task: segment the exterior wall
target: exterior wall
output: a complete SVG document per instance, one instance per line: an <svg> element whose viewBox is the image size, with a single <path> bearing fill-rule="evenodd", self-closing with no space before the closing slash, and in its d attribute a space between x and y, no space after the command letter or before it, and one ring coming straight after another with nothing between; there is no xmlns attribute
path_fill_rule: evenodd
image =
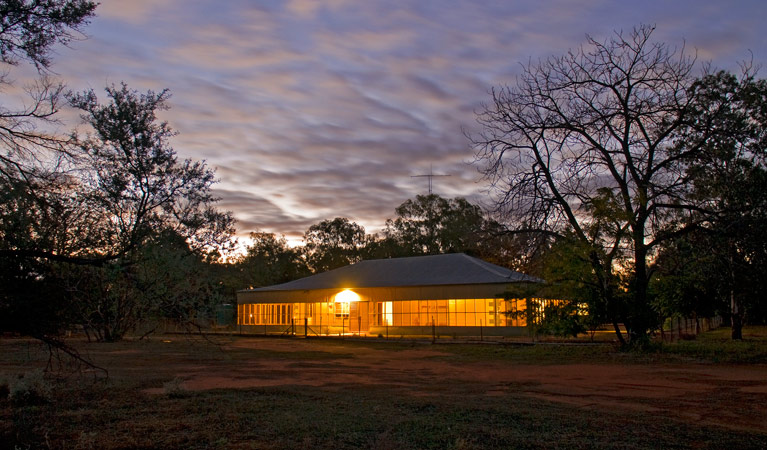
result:
<svg viewBox="0 0 767 450"><path fill-rule="evenodd" d="M372 302L412 300L464 299L475 298L493 298L501 296L506 290L507 284L480 284L476 285L453 285L362 288L348 287L360 296L360 300ZM237 303L311 303L332 302L335 295L348 288L342 288L288 291L268 291L246 290L237 292Z"/></svg>
<svg viewBox="0 0 767 450"><path fill-rule="evenodd" d="M507 314L523 311L526 305L524 300L514 300L506 301L500 298L507 288L507 284L483 284L479 285L456 285L371 288L351 288L359 296L359 300L341 304L335 301L336 295L345 290L341 288L304 291L257 291L251 290L238 292L237 324L242 331L260 333L277 333L294 332L303 335L305 323L309 335L363 334L372 335L406 335L418 335L431 336L433 331L446 336L517 335L526 333L524 314Z"/></svg>
<svg viewBox="0 0 767 450"><path fill-rule="evenodd" d="M353 302L344 304L330 302L326 303L293 303L267 304L259 303L238 305L237 325L260 326L264 325L271 326L283 326L283 328L292 324L299 324L303 326L305 320L308 325L314 327L326 327L365 330L371 325L371 306L369 302Z"/></svg>
<svg viewBox="0 0 767 450"><path fill-rule="evenodd" d="M260 333L291 332L303 334L304 325L308 326L307 333L312 335L355 334L431 335L437 328L442 335L512 335L521 334L525 324L524 318L507 313L524 309L524 300L506 300L495 298L478 299L416 300L369 302L365 301L338 303L332 301L320 303L248 303L238 305L237 322L241 330ZM500 332L502 328L517 329Z"/></svg>
<svg viewBox="0 0 767 450"><path fill-rule="evenodd" d="M412 336L432 336L433 332L438 337L470 336L474 337L485 336L526 336L528 332L526 327L513 326L491 327L477 327L461 326L443 327L437 326L432 329L432 327L384 327L378 326L376 327L371 327L367 334L375 336L393 337Z"/></svg>
<svg viewBox="0 0 767 450"><path fill-rule="evenodd" d="M293 335L303 336L305 332L309 336L329 336L354 335L377 336L391 338L410 337L414 336L423 337L431 337L434 332L438 338L453 337L474 337L523 336L527 334L527 328L514 326L496 327L433 327L426 326L422 327L387 327L377 326L371 327L367 330L358 331L355 325L353 328L337 326L308 326L306 331L302 322L292 325L239 325L238 328L241 332L254 334Z"/></svg>

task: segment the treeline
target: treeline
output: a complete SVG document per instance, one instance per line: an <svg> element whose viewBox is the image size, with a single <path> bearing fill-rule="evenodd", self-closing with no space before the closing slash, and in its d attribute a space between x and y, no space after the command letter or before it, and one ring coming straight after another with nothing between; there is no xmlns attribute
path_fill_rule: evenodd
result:
<svg viewBox="0 0 767 450"><path fill-rule="evenodd" d="M507 298L546 298L563 300L549 305L542 322L528 321L533 331L567 336L585 332L614 321L621 325L632 312L634 282L628 266L612 281L613 303L608 306L602 294L604 288L591 263L593 248L570 236L559 237L533 232L517 232L501 224L479 207L462 198L446 199L436 195L427 195L406 201L395 210L395 218L387 220L385 229L380 233L366 234L363 227L342 217L323 221L311 226L305 233L302 246L290 246L284 236L261 232L251 233L252 244L233 262L219 266L228 299L239 289L277 284L351 264L361 260L461 252L546 280L545 284L521 285L506 293ZM767 280L763 277L767 255L763 222L753 222L764 210L753 209L752 213L731 218L725 231L700 227L665 243L649 265L650 279L647 298L652 317L650 331L657 331L667 319L723 316L727 321L740 320L740 324L767 324ZM765 190L740 199L746 202L765 197ZM755 182L764 183L762 179L740 183L743 189L756 189ZM744 253L739 259L732 252L734 238ZM741 309L734 314L732 308L734 295Z"/></svg>
<svg viewBox="0 0 767 450"><path fill-rule="evenodd" d="M384 231L369 235L361 225L342 217L322 221L309 227L303 236L303 246L290 246L284 236L261 232L251 233L252 244L247 247L245 253L225 269L229 271L226 283L232 290L250 287L259 287L286 282L301 277L330 270L363 260L461 252L521 271L531 271L536 250L529 239L507 234L499 223L492 219L479 207L462 198L447 199L431 193L408 200L395 209L395 218L387 220Z"/></svg>

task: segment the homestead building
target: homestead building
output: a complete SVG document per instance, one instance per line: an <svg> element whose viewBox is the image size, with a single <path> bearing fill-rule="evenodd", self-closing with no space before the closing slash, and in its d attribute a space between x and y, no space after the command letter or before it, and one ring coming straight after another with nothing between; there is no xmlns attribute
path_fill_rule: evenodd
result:
<svg viewBox="0 0 767 450"><path fill-rule="evenodd" d="M525 317L512 317L506 312L524 309L524 300L504 300L503 293L512 285L520 283L536 283L542 280L462 254L436 255L361 261L355 264L274 286L243 290L237 293L237 322L242 332L266 333L303 332L305 325L311 335L361 334L366 335L428 335L432 333L462 335L516 335L524 333Z"/></svg>

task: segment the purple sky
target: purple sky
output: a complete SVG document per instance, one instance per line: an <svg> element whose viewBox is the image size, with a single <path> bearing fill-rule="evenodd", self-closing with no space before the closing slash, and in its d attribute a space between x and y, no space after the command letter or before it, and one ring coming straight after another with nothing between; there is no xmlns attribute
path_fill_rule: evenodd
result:
<svg viewBox="0 0 767 450"><path fill-rule="evenodd" d="M299 237L311 224L338 216L348 217L375 233L401 202L427 191L427 179L410 177L430 171L453 175L434 180L434 193L483 201L483 185L475 168L469 164L473 155L462 130L474 128L474 111L487 99L490 86L512 82L520 62L560 54L581 44L586 33L601 38L617 29L629 30L639 23L657 23L655 38L698 52L698 59L712 61L718 68L733 69L753 52L755 62L767 62L767 1L650 0L630 2L608 0L554 1L298 0L292 1L202 0L101 0L97 15L85 30L89 38L57 51L53 69L74 91L93 87L102 97L105 84L123 81L138 90L169 88L173 95L165 117L179 134L172 143L180 156L206 160L218 169L220 206L234 212L240 236L258 229Z"/></svg>

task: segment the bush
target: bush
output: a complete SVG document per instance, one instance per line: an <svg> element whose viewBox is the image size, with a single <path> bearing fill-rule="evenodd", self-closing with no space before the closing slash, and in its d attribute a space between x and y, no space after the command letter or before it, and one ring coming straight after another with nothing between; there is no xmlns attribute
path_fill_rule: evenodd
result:
<svg viewBox="0 0 767 450"><path fill-rule="evenodd" d="M164 392L168 397L173 398L182 398L188 395L189 391L182 385L184 379L177 377L172 380L163 384L163 388Z"/></svg>
<svg viewBox="0 0 767 450"><path fill-rule="evenodd" d="M552 335L560 337L577 337L577 335L587 331L583 318L574 304L570 303L560 304L562 305L555 304L547 305L544 310L544 316L541 322L539 330L540 333Z"/></svg>
<svg viewBox="0 0 767 450"><path fill-rule="evenodd" d="M21 375L17 379L10 380L8 387L8 397L14 404L23 405L46 403L50 401L53 389L51 383L45 379L43 371L39 369Z"/></svg>

